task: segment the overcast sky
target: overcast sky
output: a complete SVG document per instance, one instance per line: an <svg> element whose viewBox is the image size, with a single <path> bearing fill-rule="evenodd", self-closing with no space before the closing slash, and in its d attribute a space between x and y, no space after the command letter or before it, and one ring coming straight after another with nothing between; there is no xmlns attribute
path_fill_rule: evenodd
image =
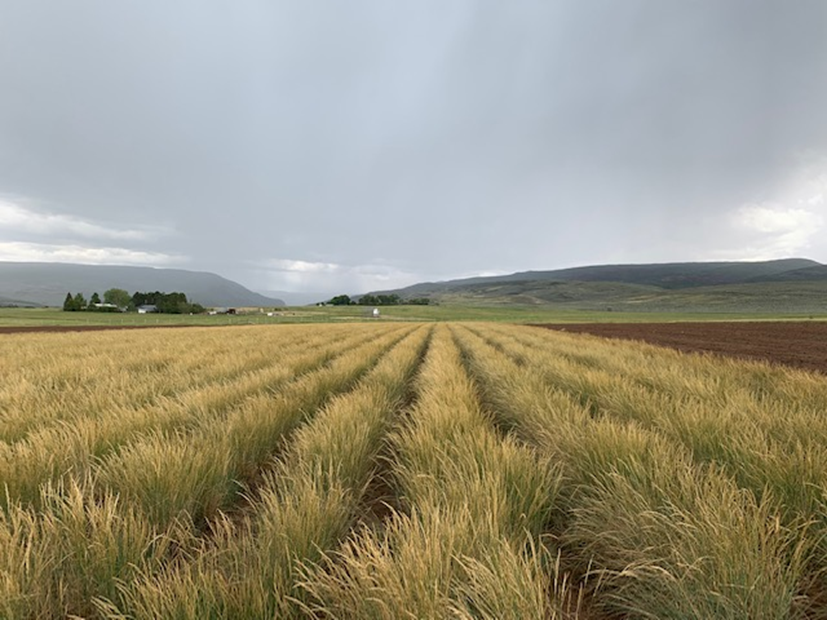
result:
<svg viewBox="0 0 827 620"><path fill-rule="evenodd" d="M213 271L252 288L354 293L452 277L603 263L806 257L827 263L827 0L507 0L325 1L227 0L0 0L0 260L73 262L164 266Z"/></svg>

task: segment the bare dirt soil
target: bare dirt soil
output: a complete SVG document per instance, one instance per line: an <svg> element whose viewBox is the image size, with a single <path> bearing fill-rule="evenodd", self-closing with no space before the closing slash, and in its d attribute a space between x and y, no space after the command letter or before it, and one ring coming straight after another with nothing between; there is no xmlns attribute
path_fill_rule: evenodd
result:
<svg viewBox="0 0 827 620"><path fill-rule="evenodd" d="M687 352L708 352L740 358L759 359L827 374L827 322L814 322L697 322L675 323L633 323L545 324L536 326L568 332L583 333L612 338L639 340Z"/></svg>

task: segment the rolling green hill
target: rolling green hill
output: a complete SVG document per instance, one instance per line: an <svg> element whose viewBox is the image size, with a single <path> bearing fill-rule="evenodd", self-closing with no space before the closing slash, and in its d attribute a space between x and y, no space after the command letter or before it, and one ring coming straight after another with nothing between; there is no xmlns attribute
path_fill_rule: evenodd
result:
<svg viewBox="0 0 827 620"><path fill-rule="evenodd" d="M764 262L733 262L590 266L552 271L534 271L498 276L419 284L385 293L395 293L404 298L427 297L440 304L502 305L507 304L541 305L573 310L600 310L654 312L744 312L822 314L827 312L827 266L808 259L784 259Z"/></svg>
<svg viewBox="0 0 827 620"><path fill-rule="evenodd" d="M121 288L130 292L141 291L184 292L190 301L207 306L280 306L285 304L282 300L264 296L249 290L237 283L212 273L175 269L47 263L0 262L0 304L4 298L11 302L1 305L25 305L62 306L67 292L81 293L88 298L94 292L102 294L109 288Z"/></svg>
<svg viewBox="0 0 827 620"><path fill-rule="evenodd" d="M37 303L25 300L13 299L6 297L0 296L0 307L40 307L43 305Z"/></svg>

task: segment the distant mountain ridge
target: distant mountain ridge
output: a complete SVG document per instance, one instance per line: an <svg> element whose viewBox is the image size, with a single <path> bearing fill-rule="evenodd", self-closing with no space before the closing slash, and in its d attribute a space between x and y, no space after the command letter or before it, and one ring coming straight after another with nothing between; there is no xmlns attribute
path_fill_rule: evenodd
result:
<svg viewBox="0 0 827 620"><path fill-rule="evenodd" d="M798 278L811 272L813 279L827 278L827 266L809 259L792 258L768 261L752 262L697 262L603 265L579 267L545 271L528 271L499 276L476 277L438 282L426 282L391 291L380 291L374 293L421 294L436 293L468 286L522 281L593 282L618 282L659 287L669 289L726 284L748 283L752 281L785 280L784 274L799 273Z"/></svg>
<svg viewBox="0 0 827 620"><path fill-rule="evenodd" d="M6 262L0 261L0 305L28 305L61 306L68 292L81 293L88 298L93 292L103 293L110 288L121 288L131 293L156 291L185 293L190 301L209 307L254 306L281 306L285 303L280 299L268 297L252 291L233 281L212 273L177 269L79 264Z"/></svg>
<svg viewBox="0 0 827 620"><path fill-rule="evenodd" d="M770 261L754 262L730 262L645 264L590 266L543 272L526 272L513 279L539 279L565 281L599 282L623 282L631 284L649 285L669 289L742 283L778 277L785 273L821 266L818 262L807 259L790 258Z"/></svg>
<svg viewBox="0 0 827 620"><path fill-rule="evenodd" d="M427 282L389 291L376 291L371 294L396 294L403 298L426 297L441 303L507 304L553 304L568 309L647 311L692 311L747 310L774 312L827 312L827 266L809 259L791 258L756 262L700 262L587 266L557 270L520 272L501 276L479 277L439 282Z"/></svg>

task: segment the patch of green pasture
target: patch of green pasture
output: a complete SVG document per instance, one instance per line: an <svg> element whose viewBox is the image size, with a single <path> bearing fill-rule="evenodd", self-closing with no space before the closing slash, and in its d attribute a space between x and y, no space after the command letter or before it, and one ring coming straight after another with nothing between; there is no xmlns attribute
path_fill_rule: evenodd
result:
<svg viewBox="0 0 827 620"><path fill-rule="evenodd" d="M657 322L775 320L827 320L827 315L778 314L745 312L621 312L561 309L552 306L520 305L477 306L452 304L429 306L402 306L380 307L380 318L372 318L372 307L356 306L337 307L333 306L318 307L314 306L290 307L269 316L265 312L233 315L186 315L119 313L67 312L53 308L0 308L0 326L85 326L228 325L295 323L318 323L360 321L490 321L520 323L629 322Z"/></svg>
<svg viewBox="0 0 827 620"><path fill-rule="evenodd" d="M281 317L268 317L264 314L244 315L196 315L117 313L85 312L65 312L59 309L49 308L0 308L0 326L136 326L175 325L218 325L275 322Z"/></svg>
<svg viewBox="0 0 827 620"><path fill-rule="evenodd" d="M492 321L516 323L552 323L607 322L625 323L646 322L729 321L798 320L827 320L827 314L816 316L788 313L724 312L626 312L599 310L581 310L534 305L462 305L446 304L430 306L400 306L380 307L380 320L411 321ZM360 306L342 307L312 307L290 308L295 318L301 315L306 320L372 320L370 313L372 309Z"/></svg>

